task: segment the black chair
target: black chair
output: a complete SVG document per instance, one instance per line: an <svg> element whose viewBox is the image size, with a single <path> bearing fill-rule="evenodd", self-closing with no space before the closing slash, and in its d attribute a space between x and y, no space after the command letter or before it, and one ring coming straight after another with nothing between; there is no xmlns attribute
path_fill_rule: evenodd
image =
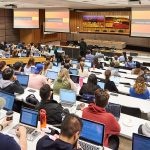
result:
<svg viewBox="0 0 150 150"><path fill-rule="evenodd" d="M121 108L121 113L122 113L132 116L136 117L141 118L141 110L138 108L136 108L123 106Z"/></svg>
<svg viewBox="0 0 150 150"><path fill-rule="evenodd" d="M37 106L30 103L26 102L28 101L23 101L23 102L22 106L28 108L33 109L37 108L35 107Z"/></svg>
<svg viewBox="0 0 150 150"><path fill-rule="evenodd" d="M150 63L146 62L143 62L143 66L150 67Z"/></svg>

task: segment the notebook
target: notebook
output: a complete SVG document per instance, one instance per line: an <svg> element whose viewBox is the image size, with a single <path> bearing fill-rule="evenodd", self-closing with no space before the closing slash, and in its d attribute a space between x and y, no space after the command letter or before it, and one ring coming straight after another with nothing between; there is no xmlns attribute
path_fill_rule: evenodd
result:
<svg viewBox="0 0 150 150"><path fill-rule="evenodd" d="M139 134L133 133L132 140L132 150L150 150L150 137L147 137Z"/></svg>
<svg viewBox="0 0 150 150"><path fill-rule="evenodd" d="M70 68L69 71L69 73L74 75L78 75L78 69L74 68Z"/></svg>
<svg viewBox="0 0 150 150"><path fill-rule="evenodd" d="M22 86L23 88L27 88L28 86L29 79L29 75L21 74L16 74L15 77L16 75L17 79Z"/></svg>
<svg viewBox="0 0 150 150"><path fill-rule="evenodd" d="M49 70L47 70L46 75L46 77L52 80L55 80L58 76L58 72L53 71Z"/></svg>
<svg viewBox="0 0 150 150"><path fill-rule="evenodd" d="M80 134L79 142L81 147L83 148L81 149L88 150L102 150L103 148L104 132L104 126L103 124L91 121L90 120L82 119L83 126L82 130Z"/></svg>
<svg viewBox="0 0 150 150"><path fill-rule="evenodd" d="M63 106L67 106L72 107L76 102L76 95L75 91L63 89L60 89L60 101Z"/></svg>
<svg viewBox="0 0 150 150"><path fill-rule="evenodd" d="M70 75L71 80L75 83L79 84L79 78L81 78L77 75Z"/></svg>
<svg viewBox="0 0 150 150"><path fill-rule="evenodd" d="M108 103L108 104L105 109L106 109L106 111L113 114L117 121L118 120L120 119L121 109L121 105L112 103Z"/></svg>
<svg viewBox="0 0 150 150"><path fill-rule="evenodd" d="M104 90L105 84L106 83L102 82L98 81L97 84L98 86L99 84L100 88Z"/></svg>
<svg viewBox="0 0 150 150"><path fill-rule="evenodd" d="M13 108L15 97L15 95L2 91L0 91L0 97L4 98L6 102L6 103L3 109L8 110L12 110Z"/></svg>
<svg viewBox="0 0 150 150"><path fill-rule="evenodd" d="M16 132L16 130L20 125L26 127L27 131L27 139L32 141L38 136L40 132L36 131L36 130L38 123L38 115L39 115L38 111L32 109L26 108L22 108L20 116L19 124L18 124L12 128L9 132L11 134L16 135L15 130Z"/></svg>

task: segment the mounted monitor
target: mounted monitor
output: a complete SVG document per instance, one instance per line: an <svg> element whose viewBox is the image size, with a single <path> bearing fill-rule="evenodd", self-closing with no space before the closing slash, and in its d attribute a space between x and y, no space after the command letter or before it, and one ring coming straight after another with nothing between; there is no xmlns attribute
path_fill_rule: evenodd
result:
<svg viewBox="0 0 150 150"><path fill-rule="evenodd" d="M63 9L65 10L45 10L45 31L60 32L70 32L69 21L69 10L67 9Z"/></svg>
<svg viewBox="0 0 150 150"><path fill-rule="evenodd" d="M132 8L132 14L131 29L131 36L146 37L150 37L150 8Z"/></svg>
<svg viewBox="0 0 150 150"><path fill-rule="evenodd" d="M39 28L39 10L37 9L14 9L14 28Z"/></svg>

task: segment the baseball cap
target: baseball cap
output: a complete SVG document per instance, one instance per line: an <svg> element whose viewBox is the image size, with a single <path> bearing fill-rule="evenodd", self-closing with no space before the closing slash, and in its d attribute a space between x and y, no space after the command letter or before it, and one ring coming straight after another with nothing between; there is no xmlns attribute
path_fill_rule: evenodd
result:
<svg viewBox="0 0 150 150"><path fill-rule="evenodd" d="M16 62L13 66L14 69L17 70L24 65L23 64L22 62Z"/></svg>
<svg viewBox="0 0 150 150"><path fill-rule="evenodd" d="M43 68L43 64L39 63L37 65L36 63L35 70L35 74L38 74Z"/></svg>

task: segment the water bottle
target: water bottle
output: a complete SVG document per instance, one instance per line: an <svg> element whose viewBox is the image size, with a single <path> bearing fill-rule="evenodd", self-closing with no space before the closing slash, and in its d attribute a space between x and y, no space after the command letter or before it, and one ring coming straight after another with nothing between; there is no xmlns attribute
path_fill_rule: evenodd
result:
<svg viewBox="0 0 150 150"><path fill-rule="evenodd" d="M47 121L46 116L46 111L43 109L41 109L40 112L40 128L43 129L41 128L46 128Z"/></svg>

